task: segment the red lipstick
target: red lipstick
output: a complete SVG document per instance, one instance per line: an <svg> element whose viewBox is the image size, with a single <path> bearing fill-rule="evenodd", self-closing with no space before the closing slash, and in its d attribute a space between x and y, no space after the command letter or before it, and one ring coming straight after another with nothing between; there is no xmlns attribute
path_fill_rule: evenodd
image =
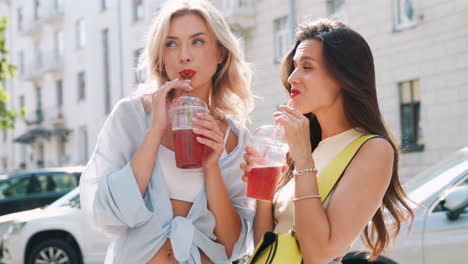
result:
<svg viewBox="0 0 468 264"><path fill-rule="evenodd" d="M291 92L290 96L292 97L290 98L293 98L298 95L302 93L298 90L294 89L292 89Z"/></svg>
<svg viewBox="0 0 468 264"><path fill-rule="evenodd" d="M179 75L180 75L182 79L191 79L195 76L196 72L195 70L189 69L185 69L181 71L180 70Z"/></svg>

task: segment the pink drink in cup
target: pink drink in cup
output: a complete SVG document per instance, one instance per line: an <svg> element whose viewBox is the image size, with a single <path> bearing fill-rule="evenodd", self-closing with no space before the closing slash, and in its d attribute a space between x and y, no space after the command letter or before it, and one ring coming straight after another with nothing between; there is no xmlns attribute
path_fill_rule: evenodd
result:
<svg viewBox="0 0 468 264"><path fill-rule="evenodd" d="M192 129L194 127L192 124L192 120L196 115L198 113L208 113L209 111L205 102L199 98L191 96L181 96L172 103L171 110L171 120L174 142L174 148L177 168L188 169L201 168L205 146L197 141L196 138L201 136L194 133Z"/></svg>
<svg viewBox="0 0 468 264"><path fill-rule="evenodd" d="M253 148L258 155L256 160L253 163L252 170L248 173L247 194L248 197L261 200L272 200L276 189L279 178L284 162L286 154L288 151L288 145L281 141L272 139L268 137L260 136L256 132L250 141L249 146Z"/></svg>

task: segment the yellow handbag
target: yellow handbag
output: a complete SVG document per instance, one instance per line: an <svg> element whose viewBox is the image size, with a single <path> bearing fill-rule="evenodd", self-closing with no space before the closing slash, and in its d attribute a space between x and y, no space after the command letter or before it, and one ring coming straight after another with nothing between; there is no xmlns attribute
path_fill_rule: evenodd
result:
<svg viewBox="0 0 468 264"><path fill-rule="evenodd" d="M266 232L263 238L256 247L253 254L247 263L248 264L286 264L299 264L303 263L300 247L293 233L281 233L277 234L272 232ZM321 196L321 202L323 203L342 175L344 171L357 152L366 141L372 138L380 136L374 135L363 135L355 140L336 156L332 160L318 176L317 179L319 192Z"/></svg>

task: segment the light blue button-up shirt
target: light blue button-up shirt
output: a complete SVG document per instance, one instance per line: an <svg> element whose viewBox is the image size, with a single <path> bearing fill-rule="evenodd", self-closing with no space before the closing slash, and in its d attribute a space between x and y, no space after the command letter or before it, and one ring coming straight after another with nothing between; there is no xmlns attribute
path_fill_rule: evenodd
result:
<svg viewBox="0 0 468 264"><path fill-rule="evenodd" d="M233 249L232 255L228 259L223 245L216 242L216 237L213 232L216 223L213 214L208 210L206 193L204 189L199 193L186 217L173 217L172 207L159 161L156 160L147 190L143 198L140 192L130 164L131 159L141 144L151 121L151 115L145 112L139 97L125 98L118 103L106 121L99 135L95 150L81 178L80 184L81 202L83 210L94 224L109 232L117 234L116 238L109 247L105 263L147 263L158 251L167 239L170 238L175 258L181 263L201 263L199 250L203 251L213 263L228 263L246 254L252 247L252 229L254 214L253 203L245 194L246 188L245 183L241 181L242 172L239 167L249 135L248 130L231 120L227 119L232 131L238 135L238 146L230 153L221 157L219 162L224 182L234 207L240 215L242 226L239 238Z"/></svg>

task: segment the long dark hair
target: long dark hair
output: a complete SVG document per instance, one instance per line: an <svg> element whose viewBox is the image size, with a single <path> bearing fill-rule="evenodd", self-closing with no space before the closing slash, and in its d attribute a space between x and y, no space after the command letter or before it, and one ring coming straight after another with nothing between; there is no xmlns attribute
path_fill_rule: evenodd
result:
<svg viewBox="0 0 468 264"><path fill-rule="evenodd" d="M294 46L283 61L281 76L284 87L290 92L291 87L287 79L294 70L293 58L297 48L303 40L314 39L322 42L322 54L328 71L341 86L343 95L346 118L353 126L364 129L367 133L379 135L384 138L392 145L394 152L393 172L390 184L384 196L382 204L373 217L372 223L366 226L363 233L363 241L372 252L369 258L376 259L388 245L391 239L398 234L402 222L414 217L413 211L405 200L406 195L400 183L398 171L399 163L399 148L384 122L380 112L377 97L374 64L372 53L370 47L361 35L341 22L327 19L302 23L296 33ZM310 120L310 137L313 150L315 149L321 140L321 127L313 112L305 115ZM279 188L283 187L291 179L294 168L294 162L288 154L287 161L290 169L280 181ZM388 210L395 220L390 227L386 228L384 210Z"/></svg>

